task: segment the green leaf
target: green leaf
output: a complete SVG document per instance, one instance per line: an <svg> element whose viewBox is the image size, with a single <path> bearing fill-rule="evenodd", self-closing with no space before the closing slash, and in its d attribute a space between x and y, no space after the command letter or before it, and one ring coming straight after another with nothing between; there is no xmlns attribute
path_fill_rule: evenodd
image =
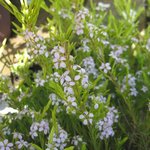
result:
<svg viewBox="0 0 150 150"><path fill-rule="evenodd" d="M60 98L64 100L65 98L64 92L63 91L61 87L62 86L60 86L56 83L52 81L51 81L49 85L49 86L53 92L59 96Z"/></svg>
<svg viewBox="0 0 150 150"><path fill-rule="evenodd" d="M128 139L128 137L124 137L124 138L120 140L121 139L116 139L116 141L117 145L116 150L122 150L123 148L124 143L125 144Z"/></svg>
<svg viewBox="0 0 150 150"><path fill-rule="evenodd" d="M50 13L50 9L49 8L44 1L43 1L41 5L41 9L42 7L46 12Z"/></svg>
<svg viewBox="0 0 150 150"><path fill-rule="evenodd" d="M103 75L102 74L98 76L96 80L95 80L90 88L90 90L95 88L95 87L100 80L102 79Z"/></svg>
<svg viewBox="0 0 150 150"><path fill-rule="evenodd" d="M56 118L56 107L54 107L54 109L52 113L52 120L53 126L50 133L49 138L49 143L53 143L53 137L54 133L57 133L58 131L58 126Z"/></svg>
<svg viewBox="0 0 150 150"><path fill-rule="evenodd" d="M64 150L73 150L74 148L74 146L70 146L72 147L65 148Z"/></svg>
<svg viewBox="0 0 150 150"><path fill-rule="evenodd" d="M58 132L58 126L56 116L56 111L57 107L55 106L53 111L52 114L52 120L54 128L55 128L55 132Z"/></svg>
<svg viewBox="0 0 150 150"><path fill-rule="evenodd" d="M38 17L42 2L44 1L42 0L32 0L29 6L29 10L27 11L29 11L28 15L29 23L32 23L30 24L34 26L36 23Z"/></svg>
<svg viewBox="0 0 150 150"><path fill-rule="evenodd" d="M54 126L53 126L49 135L49 138L48 143L51 143L52 145L53 141L53 136L55 132Z"/></svg>
<svg viewBox="0 0 150 150"><path fill-rule="evenodd" d="M41 116L41 119L44 118L45 115L51 105L51 101L49 100L47 104L44 108Z"/></svg>
<svg viewBox="0 0 150 150"><path fill-rule="evenodd" d="M107 105L110 105L111 95L108 95L107 101Z"/></svg>
<svg viewBox="0 0 150 150"><path fill-rule="evenodd" d="M83 142L81 149L82 150L88 150L86 148L86 144L84 143Z"/></svg>
<svg viewBox="0 0 150 150"><path fill-rule="evenodd" d="M38 145L31 143L32 146L37 150L44 150L38 146Z"/></svg>

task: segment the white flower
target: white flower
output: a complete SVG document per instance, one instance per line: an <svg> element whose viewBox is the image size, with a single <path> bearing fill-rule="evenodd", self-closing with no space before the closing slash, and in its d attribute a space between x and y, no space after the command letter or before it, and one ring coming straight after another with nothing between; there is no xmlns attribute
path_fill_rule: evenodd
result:
<svg viewBox="0 0 150 150"><path fill-rule="evenodd" d="M77 107L77 103L76 102L72 102L72 106Z"/></svg>
<svg viewBox="0 0 150 150"><path fill-rule="evenodd" d="M12 150L10 149L14 146L13 145L12 143L8 143L8 140L6 139L2 142L0 142L0 150Z"/></svg>
<svg viewBox="0 0 150 150"><path fill-rule="evenodd" d="M79 80L81 77L80 75L76 75L74 78L75 81Z"/></svg>
<svg viewBox="0 0 150 150"><path fill-rule="evenodd" d="M132 87L134 88L130 88L130 94L133 96L137 96L138 92L136 89L137 88Z"/></svg>
<svg viewBox="0 0 150 150"><path fill-rule="evenodd" d="M88 14L88 9L84 8L85 9L81 10L76 14L75 19L75 24L76 22L75 26L75 30L77 35L82 35L84 32L83 28L84 30L84 26L83 21Z"/></svg>
<svg viewBox="0 0 150 150"><path fill-rule="evenodd" d="M83 59L83 67L85 68L86 72L89 76L91 74L95 77L97 77L98 73L96 72L99 71L95 68L95 64L94 61L92 57L85 57L87 58Z"/></svg>
<svg viewBox="0 0 150 150"><path fill-rule="evenodd" d="M26 147L26 149L29 145L27 141L21 140L19 141L17 141L16 144L18 147L18 149L20 149L24 147Z"/></svg>
<svg viewBox="0 0 150 150"><path fill-rule="evenodd" d="M86 125L88 124L88 120L86 118L84 121L83 119L83 124Z"/></svg>
<svg viewBox="0 0 150 150"><path fill-rule="evenodd" d="M141 90L145 93L149 90L148 89L146 86L143 86Z"/></svg>
<svg viewBox="0 0 150 150"><path fill-rule="evenodd" d="M21 140L22 138L22 134L17 132L14 132L13 134L13 138L16 139L17 139L17 138Z"/></svg>
<svg viewBox="0 0 150 150"><path fill-rule="evenodd" d="M76 146L83 141L81 137L78 135L76 137L75 135L72 139L71 143Z"/></svg>
<svg viewBox="0 0 150 150"><path fill-rule="evenodd" d="M116 45L111 45L112 50L113 49L110 53L109 56L110 56L114 59L116 59L114 60L118 63L125 64L125 62L128 60L121 58L121 53L122 55L125 50L126 52L126 48Z"/></svg>
<svg viewBox="0 0 150 150"><path fill-rule="evenodd" d="M65 81L70 82L71 81L71 77L67 75L65 78Z"/></svg>
<svg viewBox="0 0 150 150"><path fill-rule="evenodd" d="M50 100L52 101L52 105L54 105L58 106L63 103L63 100L59 99L57 95L53 93L49 95Z"/></svg>
<svg viewBox="0 0 150 150"><path fill-rule="evenodd" d="M118 113L116 109L113 107L111 107L107 109L109 110L109 111L104 119L99 120L99 121L96 126L98 129L100 133L100 139L102 139L106 138L106 139L110 137L110 136L114 136L114 132L112 127L114 123L118 121L118 116L117 112Z"/></svg>
<svg viewBox="0 0 150 150"><path fill-rule="evenodd" d="M84 117L85 116L81 114L79 117L79 119L83 119Z"/></svg>
<svg viewBox="0 0 150 150"><path fill-rule="evenodd" d="M97 103L94 105L94 109L98 109L99 105Z"/></svg>
<svg viewBox="0 0 150 150"><path fill-rule="evenodd" d="M66 66L65 62L60 62L60 68L66 68Z"/></svg>
<svg viewBox="0 0 150 150"><path fill-rule="evenodd" d="M106 97L105 97L101 95L99 99L100 102L105 103L106 103Z"/></svg>
<svg viewBox="0 0 150 150"><path fill-rule="evenodd" d="M30 134L32 138L33 139L38 136L38 133L37 132L39 127L39 123L34 122L31 126L30 129Z"/></svg>
<svg viewBox="0 0 150 150"><path fill-rule="evenodd" d="M80 118L83 122L83 126L84 125L92 124L94 115L92 114L94 113L88 113L90 112L86 111L84 113L79 116L79 120Z"/></svg>
<svg viewBox="0 0 150 150"><path fill-rule="evenodd" d="M37 78L35 79L36 87L40 86L44 86L44 85L46 81L47 80L41 79L41 78L37 73Z"/></svg>
<svg viewBox="0 0 150 150"><path fill-rule="evenodd" d="M104 63L106 64L102 63L102 66L101 64L100 69L104 71L104 73L106 73L110 70L111 70L110 64L108 63Z"/></svg>
<svg viewBox="0 0 150 150"><path fill-rule="evenodd" d="M69 87L65 86L64 88L64 92L65 92L67 96L72 95L74 95L74 91L73 88L68 86Z"/></svg>
<svg viewBox="0 0 150 150"><path fill-rule="evenodd" d="M43 134L48 134L49 130L49 125L47 121L42 120L39 125L39 129L37 129L41 132L42 131L45 133Z"/></svg>
<svg viewBox="0 0 150 150"><path fill-rule="evenodd" d="M27 50L29 54L28 53L28 58L31 59L37 55L43 55L47 57L48 57L48 53L46 49L47 47L45 46L45 42L44 38L38 35L37 35L34 33L27 30L24 32L26 42Z"/></svg>
<svg viewBox="0 0 150 150"><path fill-rule="evenodd" d="M84 89L85 87L85 90L88 86L88 76L86 75L84 75L82 79L81 83Z"/></svg>
<svg viewBox="0 0 150 150"><path fill-rule="evenodd" d="M89 113L89 117L92 118L94 117L93 113Z"/></svg>
<svg viewBox="0 0 150 150"><path fill-rule="evenodd" d="M83 25L82 24L78 24L78 26L76 26L76 34L78 35L82 35L84 32L82 28L83 28Z"/></svg>
<svg viewBox="0 0 150 150"><path fill-rule="evenodd" d="M66 131L64 130L59 126L58 127L58 133L56 133L58 134L54 133L52 139L52 143L48 143L47 145L49 147L45 150L64 150L64 149L67 144L68 135Z"/></svg>
<svg viewBox="0 0 150 150"><path fill-rule="evenodd" d="M109 3L105 3L99 2L97 7L96 8L97 11L99 11L99 10L103 11L107 10L110 6L110 4Z"/></svg>
<svg viewBox="0 0 150 150"><path fill-rule="evenodd" d="M135 83L136 78L130 74L128 76L128 83L131 87L135 87L136 83L136 81Z"/></svg>
<svg viewBox="0 0 150 150"><path fill-rule="evenodd" d="M51 75L50 80L56 81L54 82L59 82L60 78L60 76L58 72L55 72Z"/></svg>
<svg viewBox="0 0 150 150"><path fill-rule="evenodd" d="M66 62L65 64L66 59L65 54L65 49L61 46L55 46L51 52L53 60L54 66L56 69L62 68L66 68Z"/></svg>
<svg viewBox="0 0 150 150"><path fill-rule="evenodd" d="M45 52L45 57L48 57L49 55L49 53L47 52Z"/></svg>

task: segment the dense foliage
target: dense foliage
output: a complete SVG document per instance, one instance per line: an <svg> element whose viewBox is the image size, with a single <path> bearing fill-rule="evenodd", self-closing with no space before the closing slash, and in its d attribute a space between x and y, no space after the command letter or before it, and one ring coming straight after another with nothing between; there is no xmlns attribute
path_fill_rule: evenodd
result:
<svg viewBox="0 0 150 150"><path fill-rule="evenodd" d="M18 53L18 63L12 64L11 69L13 76L18 76L20 80L12 84L10 77L0 75L0 91L2 94L0 103L7 102L9 106L16 110L14 112L1 116L0 133L0 150L36 149L39 150L70 150L74 149L83 150L121 150L125 149L140 150L148 150L150 142L150 129L149 120L150 95L149 91L150 87L150 49L149 28L139 32L138 25L138 18L142 12L142 8L138 8L133 5L130 0L114 0L116 14L114 15L109 8L111 5L100 3L96 4L91 1L89 9L83 6L84 2L81 0L49 0L50 4L46 5L45 0L33 0L29 3L25 0L20 0L22 9L18 10L9 0L0 0L0 3L10 11L18 20L21 24L21 26L14 23L16 27L16 33L24 38L26 46L23 52ZM39 27L35 27L40 8L42 8L50 14L46 24L41 26L47 32L47 36L43 37L38 33Z"/></svg>

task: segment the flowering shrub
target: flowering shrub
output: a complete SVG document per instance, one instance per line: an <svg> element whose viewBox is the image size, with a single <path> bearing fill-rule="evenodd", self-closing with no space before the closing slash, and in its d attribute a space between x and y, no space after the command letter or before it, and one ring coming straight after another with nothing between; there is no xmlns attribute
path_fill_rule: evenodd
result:
<svg viewBox="0 0 150 150"><path fill-rule="evenodd" d="M10 113L1 117L0 134L0 150L18 149L57 150L69 150L76 149L80 150L121 149L148 149L149 141L149 112L150 104L149 99L150 95L149 90L150 86L149 81L150 77L149 66L150 62L149 60L150 50L149 27L141 33L138 29L138 23L137 19L142 11L142 9L132 7L130 0L124 1L115 0L114 4L119 15L119 19L115 17L112 13L107 11L110 5L101 3L97 4L91 2L90 8L85 8L82 1L66 0L62 1L58 0L50 0L50 6L46 5L43 0L33 0L29 3L25 0L21 1L21 8L20 12L9 0L0 1L7 9L14 14L22 26L14 25L17 27L16 32L23 37L26 44L24 52L19 55L17 63L11 65L11 71L19 77L19 82L12 84L9 77L1 75L0 80L0 90L1 94L0 103L7 102L9 106L16 110L14 113ZM47 19L47 23L44 27L48 34L47 38L38 34L38 29L35 25L40 8L41 7L52 16Z"/></svg>

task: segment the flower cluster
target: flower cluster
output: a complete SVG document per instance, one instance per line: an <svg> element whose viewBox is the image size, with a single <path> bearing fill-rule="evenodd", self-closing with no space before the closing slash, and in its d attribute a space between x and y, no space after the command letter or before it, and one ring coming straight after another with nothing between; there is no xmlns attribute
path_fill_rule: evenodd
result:
<svg viewBox="0 0 150 150"><path fill-rule="evenodd" d="M91 74L96 78L98 75L98 71L95 67L95 64L93 59L90 55L90 57L85 57L87 58L83 59L83 68L87 71L85 72L89 75Z"/></svg>
<svg viewBox="0 0 150 150"><path fill-rule="evenodd" d="M50 80L58 83L60 80L61 75L57 72L54 72L52 75L51 73Z"/></svg>
<svg viewBox="0 0 150 150"><path fill-rule="evenodd" d="M43 120L39 123L37 122L35 122L33 123L30 128L30 134L32 138L33 139L38 136L38 132L43 132L46 136L49 132L49 125L47 121Z"/></svg>
<svg viewBox="0 0 150 150"><path fill-rule="evenodd" d="M55 150L59 150L57 149L61 150L65 150L64 149L67 144L68 137L68 133L59 126L58 127L58 133L54 133L52 139L52 143L48 143L47 146L46 150L53 150L51 149Z"/></svg>
<svg viewBox="0 0 150 150"><path fill-rule="evenodd" d="M93 113L89 113L88 111L84 111L86 112L82 112L84 113L80 115L79 118L80 119L82 120L83 124L83 125L87 125L92 124L94 115Z"/></svg>
<svg viewBox="0 0 150 150"><path fill-rule="evenodd" d="M105 3L99 2L97 7L96 8L97 11L104 11L108 9L109 7L110 9L110 4L109 3Z"/></svg>
<svg viewBox="0 0 150 150"><path fill-rule="evenodd" d="M64 101L59 98L58 97L55 93L51 93L49 96L49 98L52 102L52 105L54 105L58 106L63 103L63 102Z"/></svg>
<svg viewBox="0 0 150 150"><path fill-rule="evenodd" d="M38 12L40 2L33 1L27 5L23 0L21 5L24 11L19 12L19 8L15 10L15 14L23 24L21 25L24 32L22 35L26 44L24 50L24 54L20 53L16 64L10 65L12 72L19 77L17 84L13 84L13 77L0 76L0 109L2 108L1 104L6 103L11 107L15 109L13 113L9 111L7 115L1 113L0 122L0 150L25 149L35 150L36 148L50 150L79 149L104 149L104 147L117 149L121 142L120 149L132 147L133 143L137 143L133 148L139 149L137 145L141 142L143 144L140 139L147 139L147 129L140 130L138 127L145 126L147 117L142 116L148 116L146 109L150 109L149 95L149 85L150 75L149 62L150 40L148 36L149 28L141 32L138 29L137 18L140 13L135 13L133 9L129 10L132 6L124 1L115 0L116 9L116 13L119 12L119 20L113 13L106 11L111 5L104 3L100 3L96 4L91 2L91 6L89 10L84 7L85 2L78 0L51 0L50 5L42 2L42 7L48 14L47 23L39 28L34 27ZM119 124L123 129L117 132L116 137L111 138L107 141L109 137L114 136L118 120L118 110L121 114L119 120ZM135 134L130 133L135 126L135 117L136 119L136 127ZM33 12L32 17L29 17L27 12ZM124 137L128 137L128 142L121 138ZM22 30L17 25L17 32ZM14 9L11 5L7 8ZM17 15L22 14L23 18ZM139 130L141 134L136 134ZM39 32L42 33L40 37Z"/></svg>
<svg viewBox="0 0 150 150"><path fill-rule="evenodd" d="M87 22L87 26L89 31L89 37L92 38L98 34L98 30L99 30L94 24L88 23Z"/></svg>
<svg viewBox="0 0 150 150"><path fill-rule="evenodd" d="M122 92L124 92L127 88L126 84L127 82L130 88L130 95L133 96L137 96L138 92L136 88L136 78L130 74L129 74L126 76L125 77L123 80L121 91Z"/></svg>
<svg viewBox="0 0 150 150"><path fill-rule="evenodd" d="M6 139L2 142L0 142L0 149L3 150L11 150L13 146L13 143L9 143L8 140L9 139Z"/></svg>
<svg viewBox="0 0 150 150"><path fill-rule="evenodd" d="M24 108L17 113L15 117L15 119L19 119L20 120L25 116L31 116L29 117L34 118L34 111L30 110L27 105L25 106L24 107Z"/></svg>
<svg viewBox="0 0 150 150"><path fill-rule="evenodd" d="M94 109L98 109L99 108L99 104L104 103L106 103L106 97L102 96L103 95L99 96L95 96L93 95L89 97L92 101L93 103L94 101Z"/></svg>
<svg viewBox="0 0 150 150"><path fill-rule="evenodd" d="M22 139L18 140L20 141L16 141L16 146L17 144L18 149L22 149L24 147L28 148L29 145L27 141L25 141Z"/></svg>
<svg viewBox="0 0 150 150"><path fill-rule="evenodd" d="M81 40L82 46L77 49L80 50L84 52L89 52L90 50L89 45L88 47L89 39L83 39Z"/></svg>
<svg viewBox="0 0 150 150"><path fill-rule="evenodd" d="M62 73L62 74L57 73L59 72L55 72L51 75L50 80L52 80L56 82L59 82L60 84L63 88L63 90L66 96L66 100L63 100L63 103L66 107L67 114L68 113L70 112L74 114L76 113L77 105L75 92L74 90L76 82L81 82L81 86L82 84L83 88L87 88L88 86L88 76L85 70L78 65L71 65L70 63L70 68L72 71L73 69L75 73L76 71L76 75L74 77L70 75L70 70L69 71L67 67L66 69L66 61L65 63L66 57L66 51L64 47L56 46L56 48L55 46L51 52L52 56L53 56L54 68L58 69L59 68L63 68L67 70ZM69 57L69 61L72 61L73 58L70 54Z"/></svg>
<svg viewBox="0 0 150 150"><path fill-rule="evenodd" d="M26 44L29 56L28 54L28 58L30 59L32 59L36 56L35 55L39 56L37 55L45 55L43 56L48 57L49 55L48 50L47 52L47 47L45 45L45 39L41 36L35 34L35 33L28 30L26 30L25 32L24 30L24 35L25 39L27 42Z"/></svg>
<svg viewBox="0 0 150 150"><path fill-rule="evenodd" d="M107 74L110 69L111 71L111 68L110 63L102 63L100 67L98 68L104 71L104 73L106 73Z"/></svg>
<svg viewBox="0 0 150 150"><path fill-rule="evenodd" d="M77 35L82 35L84 32L84 26L83 21L85 18L89 13L88 9L86 8L82 9L84 10L78 10L80 11L76 14L75 19L75 31Z"/></svg>
<svg viewBox="0 0 150 150"><path fill-rule="evenodd" d="M73 87L75 84L75 83L71 78L69 74L69 71L65 71L62 75L60 79L60 82L63 87L64 91L64 94L65 92L67 99L66 97L66 101L64 101L64 105L66 106L66 110L69 114L69 112L76 113L76 111L75 111L77 107L76 98L74 94L74 90Z"/></svg>
<svg viewBox="0 0 150 150"><path fill-rule="evenodd" d="M36 76L35 81L36 87L42 86L40 87L44 86L44 85L47 81L47 80L42 78L42 72L38 72L37 74L36 72Z"/></svg>
<svg viewBox="0 0 150 150"><path fill-rule="evenodd" d="M143 85L141 89L145 94L148 90L148 87Z"/></svg>
<svg viewBox="0 0 150 150"><path fill-rule="evenodd" d="M65 51L64 47L60 46L56 46L52 49L51 54L53 59L54 67L55 68L57 69L62 68L66 68L66 61L65 63L66 60Z"/></svg>
<svg viewBox="0 0 150 150"><path fill-rule="evenodd" d="M83 140L81 136L77 135L73 137L71 143L72 144L76 147L77 147L84 142L83 141Z"/></svg>
<svg viewBox="0 0 150 150"><path fill-rule="evenodd" d="M79 65L74 65L73 68L73 70L77 72L77 74L74 78L75 81L81 80L81 84L84 89L88 88L89 84L89 78L87 73L85 69L80 67Z"/></svg>
<svg viewBox="0 0 150 150"><path fill-rule="evenodd" d="M127 47L123 47L115 45L111 45L112 50L109 55L110 56L117 62L115 63L120 63L124 65L125 64L127 60L123 58L121 58L121 56L123 53L124 52L127 50Z"/></svg>
<svg viewBox="0 0 150 150"><path fill-rule="evenodd" d="M69 13L68 15L68 10L66 9L62 9L57 13L64 19L71 19L71 17Z"/></svg>
<svg viewBox="0 0 150 150"><path fill-rule="evenodd" d="M99 120L99 121L96 126L97 126L98 129L100 133L100 139L102 139L106 138L106 139L110 137L110 136L114 136L114 132L112 127L114 123L118 121L118 114L117 110L113 107L109 107L108 110L109 110L105 118L101 120Z"/></svg>

